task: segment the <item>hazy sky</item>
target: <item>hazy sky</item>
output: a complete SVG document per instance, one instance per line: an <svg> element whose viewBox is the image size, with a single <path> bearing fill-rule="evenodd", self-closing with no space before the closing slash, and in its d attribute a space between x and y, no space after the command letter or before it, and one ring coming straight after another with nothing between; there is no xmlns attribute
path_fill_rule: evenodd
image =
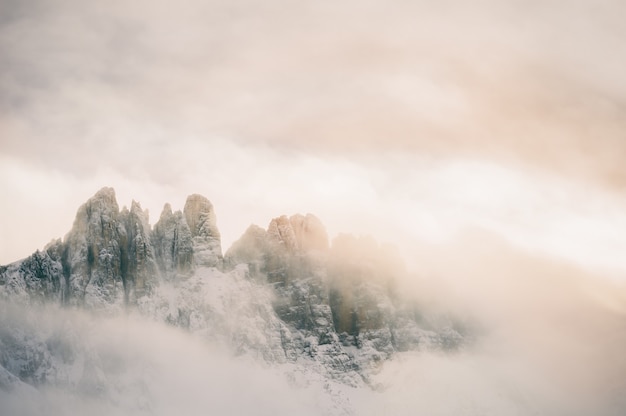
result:
<svg viewBox="0 0 626 416"><path fill-rule="evenodd" d="M401 245L410 262L413 244L446 242L468 228L490 230L523 247L626 275L626 52L625 2L619 0L569 1L280 1L182 1L163 5L148 1L110 2L0 0L0 265L23 257L70 230L77 207L103 186L114 186L121 207L136 199L149 209L154 224L165 201L180 209L188 193L202 193L214 203L225 249L253 222L265 227L272 217L299 212L317 214L333 235L341 231L369 234Z"/></svg>
<svg viewBox="0 0 626 416"><path fill-rule="evenodd" d="M353 401L372 413L384 408L398 414L415 414L415 406L453 406L440 414L460 414L455 404L475 399L506 415L504 398L534 391L559 410L551 414L623 414L626 254L626 4L624 0L363 0L359 1L211 0L148 1L0 0L0 265L22 258L70 230L77 208L103 186L115 187L120 207L138 199L155 223L165 202L181 210L188 194L201 193L213 201L225 251L252 222L264 226L279 214L315 213L333 236L340 232L374 235L379 240L396 243L419 276L440 275L441 279L410 281L424 305L471 312L491 331L478 353L449 360L424 355L387 365L379 377L401 380L372 401ZM190 355L181 368L202 385L208 374ZM138 331L131 352L162 344ZM157 349L149 356L170 372L170 352ZM156 387L186 386L180 379L156 377ZM254 381L251 394L282 386ZM216 397L191 387L194 399ZM596 278L599 274L617 279L618 285ZM104 338L113 331L106 329L93 334ZM543 385L560 387L556 393Z"/></svg>

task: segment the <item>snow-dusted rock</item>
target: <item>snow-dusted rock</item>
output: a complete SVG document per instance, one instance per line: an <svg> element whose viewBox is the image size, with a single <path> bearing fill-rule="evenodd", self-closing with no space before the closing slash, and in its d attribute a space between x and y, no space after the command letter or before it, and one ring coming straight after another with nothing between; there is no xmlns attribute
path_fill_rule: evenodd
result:
<svg viewBox="0 0 626 416"><path fill-rule="evenodd" d="M396 280L404 271L401 260L393 250L372 239L341 235L329 246L327 234L320 220L310 214L277 217L271 220L267 229L252 225L223 257L213 204L200 195L190 195L182 212L175 211L166 203L157 223L151 229L147 212L134 200L129 209L119 210L113 189L103 188L79 208L73 227L63 240L56 240L26 259L0 268L0 299L20 304L44 303L69 304L114 315L123 307L154 320L182 328L238 354L289 368L294 380L322 379L350 386L365 386L382 363L400 351L427 349L453 350L464 342L464 336L445 318L432 319L419 313L417 305L397 294ZM48 376L58 380L71 378L65 373L75 363L82 365L70 346L59 351L48 345L21 338L23 334L11 331L0 335L3 345L30 345L22 353L17 347L0 363L8 372L31 384L43 383ZM95 368L87 366L80 370L90 381L90 388L99 389L101 377ZM63 350L71 362L59 364Z"/></svg>
<svg viewBox="0 0 626 416"><path fill-rule="evenodd" d="M310 215L279 216L271 220L267 230L252 225L225 255L225 263L231 266L243 263L248 264L251 277L260 284L270 284L274 294L272 301L274 311L289 331L283 331L283 348L288 359L312 360L330 377L352 385L367 382L369 375L396 352L414 349L454 349L462 343L463 337L449 326L449 322L436 323L415 313L416 305L396 294L396 281L405 270L394 248L378 244L373 238L340 235L329 249L326 231L317 218Z"/></svg>
<svg viewBox="0 0 626 416"><path fill-rule="evenodd" d="M26 302L39 303L52 300L60 302L66 288L66 282L63 276L61 263L50 257L46 250L42 251L37 250L33 255L21 261L0 268L0 286L4 287L4 291L0 292L6 297L14 299L19 298Z"/></svg>
<svg viewBox="0 0 626 416"><path fill-rule="evenodd" d="M193 269L193 248L191 232L185 220L181 211L172 212L171 206L168 202L164 207L158 222L156 223L152 232L152 241L159 269L163 277L169 280L174 279L179 275L187 275L191 273Z"/></svg>
<svg viewBox="0 0 626 416"><path fill-rule="evenodd" d="M62 259L69 281L69 290L67 301L73 304L84 304L98 306L113 303L120 303L124 298L125 294L123 277L121 271L122 267L121 240L126 237L126 232L119 220L119 209L113 188L103 188L79 208L72 228L64 240L64 255Z"/></svg>
<svg viewBox="0 0 626 416"><path fill-rule="evenodd" d="M126 299L134 303L139 298L149 293L158 283L158 269L155 252L151 240L151 232L147 210L142 210L139 203L132 201L130 211L123 210L120 217L125 233L121 235L120 247L122 280L125 284Z"/></svg>
<svg viewBox="0 0 626 416"><path fill-rule="evenodd" d="M58 240L26 259L0 269L0 292L13 297L20 296L33 301L39 299L56 300L62 303L103 309L136 303L137 299L149 294L163 279L174 279L191 275L196 264L206 266L221 266L222 259L219 233L212 205L206 198L198 195L190 195L185 206L185 215L180 211L172 212L170 205L166 204L159 220L152 231L149 223L148 212L143 210L138 202L133 201L130 210L125 208L120 211L113 188L103 188L79 208L72 228L62 241Z"/></svg>
<svg viewBox="0 0 626 416"><path fill-rule="evenodd" d="M197 194L193 194L188 197L183 211L185 219L190 229L193 243L194 259L195 263L200 266L215 267L221 267L222 263L221 237L216 224L216 216L211 202L206 198Z"/></svg>

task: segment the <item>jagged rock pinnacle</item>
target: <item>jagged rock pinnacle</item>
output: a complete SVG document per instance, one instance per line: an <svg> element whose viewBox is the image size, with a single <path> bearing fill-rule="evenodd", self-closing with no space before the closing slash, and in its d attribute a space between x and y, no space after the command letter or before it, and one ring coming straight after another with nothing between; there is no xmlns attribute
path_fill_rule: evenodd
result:
<svg viewBox="0 0 626 416"><path fill-rule="evenodd" d="M220 234L217 228L216 221L216 217L213 206L209 200L203 196L198 194L193 194L187 198L183 212L184 212L185 219L191 231L193 237L199 236L220 239Z"/></svg>
<svg viewBox="0 0 626 416"><path fill-rule="evenodd" d="M152 230L149 221L149 213L134 199L129 209L125 207L120 211L114 188L103 187L78 208L72 228L63 240L59 240L48 246L45 251L34 255L25 264L33 266L27 270L44 269L48 271L37 274L40 280L31 280L38 293L33 299L45 292L47 297L57 298L63 303L96 307L122 303L133 303L153 289L162 277L169 280L191 275L195 266L221 267L222 261L220 237L212 204L204 196L192 195L186 201L184 214L180 211L173 212L170 205L166 204L158 221Z"/></svg>
<svg viewBox="0 0 626 416"><path fill-rule="evenodd" d="M152 232L152 240L159 268L163 276L169 280L174 279L178 274L188 275L193 269L193 248L191 232L180 210L173 213L170 203L166 203L162 211L161 215Z"/></svg>
<svg viewBox="0 0 626 416"><path fill-rule="evenodd" d="M329 246L328 241L328 236L324 226L318 218L310 213L305 216L299 214L288 217L284 215L280 217L272 219L267 230L268 236L278 244L284 246L288 251L292 252L318 250L327 250Z"/></svg>
<svg viewBox="0 0 626 416"><path fill-rule="evenodd" d="M194 261L197 265L215 267L221 267L222 263L221 237L216 224L216 217L213 206L209 200L203 196L198 194L193 194L187 198L183 212L185 220L190 230L193 242L194 254Z"/></svg>

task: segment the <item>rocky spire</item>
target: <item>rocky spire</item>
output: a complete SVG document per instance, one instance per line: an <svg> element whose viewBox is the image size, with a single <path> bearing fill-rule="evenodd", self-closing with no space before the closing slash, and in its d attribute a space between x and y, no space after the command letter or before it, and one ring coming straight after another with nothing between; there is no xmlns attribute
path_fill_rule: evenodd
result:
<svg viewBox="0 0 626 416"><path fill-rule="evenodd" d="M211 202L205 197L198 194L193 194L187 198L183 212L185 220L190 230L192 238L195 264L202 266L221 267L222 263L221 237L216 224L216 216Z"/></svg>
<svg viewBox="0 0 626 416"><path fill-rule="evenodd" d="M240 263L247 263L252 274L264 274L270 282L284 284L295 276L307 276L311 274L311 265L317 255L323 255L329 248L327 232L319 219L311 214L305 215L297 214L290 217L284 215L271 220L266 231L257 226L250 226L242 237L236 241L226 254L226 263L231 266Z"/></svg>
<svg viewBox="0 0 626 416"><path fill-rule="evenodd" d="M305 252L317 250L323 251L328 249L328 237L325 228L319 219L310 213L305 216L298 214L288 217L284 215L271 220L267 230L268 237L277 244L282 246L288 251L293 253L298 252Z"/></svg>
<svg viewBox="0 0 626 416"><path fill-rule="evenodd" d="M179 274L187 275L193 270L193 249L191 232L185 220L181 211L172 212L171 206L167 203L164 207L158 222L156 223L152 232L152 240L159 268L163 276L169 279L173 279Z"/></svg>
<svg viewBox="0 0 626 416"><path fill-rule="evenodd" d="M193 194L187 197L183 212L185 219L191 231L193 237L208 237L220 240L220 234L217 228L216 221L216 217L213 206L207 198L198 194Z"/></svg>
<svg viewBox="0 0 626 416"><path fill-rule="evenodd" d="M158 270L154 250L151 240L151 232L149 223L148 212L143 210L138 202L133 200L130 211L121 216L122 225L126 232L120 235L121 275L124 283L127 300L134 301L149 292L157 284Z"/></svg>
<svg viewBox="0 0 626 416"><path fill-rule="evenodd" d="M320 220L314 215L309 213L304 216L300 214L293 215L288 219L297 242L299 249L304 252L317 251L326 251L329 247L328 236L324 226Z"/></svg>
<svg viewBox="0 0 626 416"><path fill-rule="evenodd" d="M48 245L44 252L39 252L10 268L12 279L9 285L23 286L22 280L31 288L25 292L33 301L42 296L59 299L63 303L96 307L117 304L135 303L141 297L149 294L158 283L160 277L172 279L180 275L188 275L193 271L194 259L194 245L198 247L200 264L216 265L221 259L219 236L212 207L205 197L191 196L186 207L187 215L194 227L194 238L181 210L174 213L167 203L160 218L152 231L149 222L148 212L143 210L138 202L133 201L129 209L125 208L120 212L114 189L102 188L78 209L72 228L62 241L58 240Z"/></svg>
<svg viewBox="0 0 626 416"><path fill-rule="evenodd" d="M124 283L120 272L122 263L120 241L125 232L119 221L119 209L115 196L115 191L111 188L103 188L78 209L72 229L66 236L64 240L65 249L63 261L64 270L67 272L66 277L69 281L69 302L92 304L101 301L112 303L124 297Z"/></svg>

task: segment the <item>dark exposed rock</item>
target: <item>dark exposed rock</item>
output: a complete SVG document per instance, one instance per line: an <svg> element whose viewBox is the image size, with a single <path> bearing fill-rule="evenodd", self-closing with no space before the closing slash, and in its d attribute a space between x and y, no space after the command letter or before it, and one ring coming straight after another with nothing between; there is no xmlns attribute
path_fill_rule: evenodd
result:
<svg viewBox="0 0 626 416"><path fill-rule="evenodd" d="M332 318L328 300L328 291L323 281L325 273L324 260L328 245L327 234L320 221L309 213L307 216L295 215L291 217L283 216L272 219L266 231L256 226L251 226L226 254L226 261L230 264L248 263L252 276L274 285L276 296L274 308L279 317L299 330L303 330L320 338L326 337L332 325Z"/></svg>
<svg viewBox="0 0 626 416"><path fill-rule="evenodd" d="M341 371L346 368L359 369L359 375L376 366L395 352L418 348L455 349L462 341L463 337L446 323L418 322L414 314L415 304L399 296L396 289L398 278L406 273L401 259L393 247L381 245L371 238L340 235L329 249L326 231L317 218L309 214L305 217L301 215L283 216L273 219L266 230L252 225L225 255L227 265L248 264L250 276L258 281L272 284L275 294L273 304L275 312L293 333L299 334L303 338L291 337L283 346L288 357L290 351L299 351L321 361L332 371ZM345 347L354 347L361 351L359 359L347 356L340 360Z"/></svg>
<svg viewBox="0 0 626 416"><path fill-rule="evenodd" d="M121 273L125 288L126 300L134 301L148 293L157 283L157 264L153 246L151 242L151 233L147 211L143 211L138 203L133 200L130 211L122 211L121 220L126 233L122 235L120 243L121 251Z"/></svg>
<svg viewBox="0 0 626 416"><path fill-rule="evenodd" d="M181 212L177 211L173 214L170 204L165 204L159 220L155 225L152 234L152 241L158 265L162 275L168 279L174 279L178 274L189 275L193 269L193 249L191 232Z"/></svg>
<svg viewBox="0 0 626 416"><path fill-rule="evenodd" d="M61 301L66 283L62 274L62 267L60 263L49 256L48 251L38 251L22 261L0 268L0 284L6 287L9 295L14 296L20 296L34 303L42 303L49 300Z"/></svg>
<svg viewBox="0 0 626 416"><path fill-rule="evenodd" d="M96 306L101 302L116 303L124 298L124 284L121 273L122 259L120 242L126 237L126 232L119 220L119 209L113 188L103 188L79 208L72 228L64 240L67 252L66 259L70 274L69 279L69 302L73 304L84 304Z"/></svg>
<svg viewBox="0 0 626 416"><path fill-rule="evenodd" d="M0 283L6 288L5 293L14 292L28 297L32 301L55 300L66 304L102 307L113 304L129 304L146 295L157 285L161 277L168 279L191 275L194 267L194 259L201 265L221 266L221 247L212 204L205 198L198 195L190 195L185 206L185 216L179 211L172 213L171 207L167 203L153 231L149 225L148 212L142 210L140 204L133 200L130 210L125 208L120 211L113 188L103 188L78 209L72 228L62 241L57 240L48 245L43 252L37 252L26 259L0 269ZM192 223L193 231L189 226L185 217Z"/></svg>

